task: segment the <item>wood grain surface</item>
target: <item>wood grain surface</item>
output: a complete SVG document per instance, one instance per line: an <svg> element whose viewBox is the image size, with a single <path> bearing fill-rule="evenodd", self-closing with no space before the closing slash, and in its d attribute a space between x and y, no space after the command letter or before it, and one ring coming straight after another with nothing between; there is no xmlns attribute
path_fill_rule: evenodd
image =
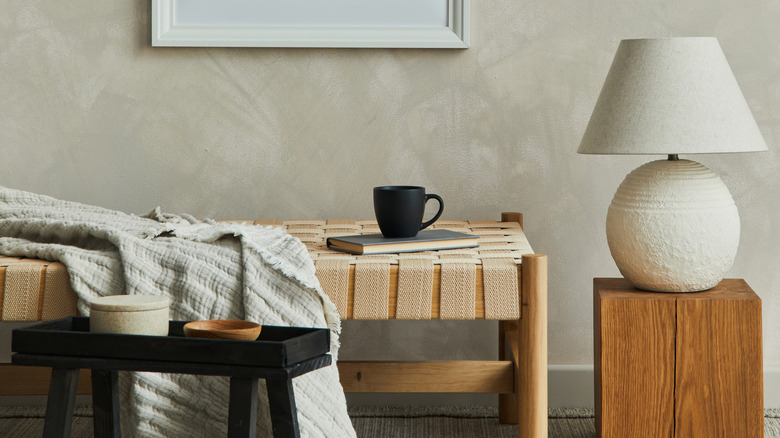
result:
<svg viewBox="0 0 780 438"><path fill-rule="evenodd" d="M697 293L660 293L639 291L622 279L594 279L594 300L596 407L596 429L599 437L751 437L763 437L763 409L761 300L743 279L727 279L711 290Z"/></svg>
<svg viewBox="0 0 780 438"><path fill-rule="evenodd" d="M763 383L761 337L761 301L753 293L751 298L741 297L715 296L708 300L682 298L678 300L678 310L676 409L677 437L763 437L764 431L763 416Z"/></svg>
<svg viewBox="0 0 780 438"><path fill-rule="evenodd" d="M595 317L596 335L599 341L596 353L596 376L600 377L596 387L597 431L599 436L605 438L644 437L673 437L674 415L674 353L675 331L675 304L673 300L655 298L658 294L647 297L611 297L608 292L597 295L595 308L600 316Z"/></svg>

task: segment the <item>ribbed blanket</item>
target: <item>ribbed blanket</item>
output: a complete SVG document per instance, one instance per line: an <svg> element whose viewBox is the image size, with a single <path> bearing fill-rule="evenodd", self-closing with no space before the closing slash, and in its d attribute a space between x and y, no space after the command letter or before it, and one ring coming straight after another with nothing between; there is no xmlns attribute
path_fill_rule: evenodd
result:
<svg viewBox="0 0 780 438"><path fill-rule="evenodd" d="M299 240L276 228L197 220L191 216L164 214L157 208L143 217L6 188L0 187L0 254L59 261L67 267L73 289L79 297L79 311L87 316L91 298L116 294L138 294L161 295L171 298L171 319L186 320L213 319L245 319L271 325L313 327L328 327L332 330L334 365L306 374L293 380L302 437L354 437L355 433L349 418L335 363L338 347L339 318L335 306L322 291L306 248ZM155 373L120 373L121 421L124 436L153 437L213 437L226 435L229 398L229 378ZM264 384L261 379L258 404L258 435L272 436Z"/></svg>

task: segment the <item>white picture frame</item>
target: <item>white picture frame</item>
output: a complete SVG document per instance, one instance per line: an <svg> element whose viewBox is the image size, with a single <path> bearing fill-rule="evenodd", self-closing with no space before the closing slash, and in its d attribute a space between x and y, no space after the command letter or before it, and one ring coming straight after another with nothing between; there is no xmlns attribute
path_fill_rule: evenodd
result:
<svg viewBox="0 0 780 438"><path fill-rule="evenodd" d="M469 47L469 18L470 0L442 0L442 14L446 14L447 20L446 26L431 25L419 26L413 24L393 25L356 25L344 26L323 21L312 25L274 25L250 26L220 22L191 25L177 25L174 21L175 12L182 12L179 8L194 7L185 0L152 0L152 46L161 47L321 47L344 48L437 48L464 49ZM323 0L305 0L314 2Z"/></svg>

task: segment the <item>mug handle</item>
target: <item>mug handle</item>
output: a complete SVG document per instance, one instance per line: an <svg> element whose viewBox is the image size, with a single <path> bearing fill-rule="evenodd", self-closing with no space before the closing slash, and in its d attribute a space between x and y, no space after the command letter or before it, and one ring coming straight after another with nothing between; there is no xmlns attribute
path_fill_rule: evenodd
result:
<svg viewBox="0 0 780 438"><path fill-rule="evenodd" d="M443 212L444 206L443 201L441 197L435 194L425 194L425 204L432 198L436 199L439 203L439 210L431 220L423 223L419 229L422 230L433 224L440 217Z"/></svg>

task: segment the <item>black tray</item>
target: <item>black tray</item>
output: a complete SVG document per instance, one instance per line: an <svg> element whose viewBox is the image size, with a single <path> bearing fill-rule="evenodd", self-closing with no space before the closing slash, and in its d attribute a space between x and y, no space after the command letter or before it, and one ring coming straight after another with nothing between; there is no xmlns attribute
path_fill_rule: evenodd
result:
<svg viewBox="0 0 780 438"><path fill-rule="evenodd" d="M89 332L89 317L69 317L12 330L12 351L19 353L90 358L108 358L186 362L267 367L284 367L330 352L330 334L328 329L290 327L263 326L260 336L254 341L190 338L184 337L183 326L189 321L169 321L169 336L153 336L95 333Z"/></svg>

